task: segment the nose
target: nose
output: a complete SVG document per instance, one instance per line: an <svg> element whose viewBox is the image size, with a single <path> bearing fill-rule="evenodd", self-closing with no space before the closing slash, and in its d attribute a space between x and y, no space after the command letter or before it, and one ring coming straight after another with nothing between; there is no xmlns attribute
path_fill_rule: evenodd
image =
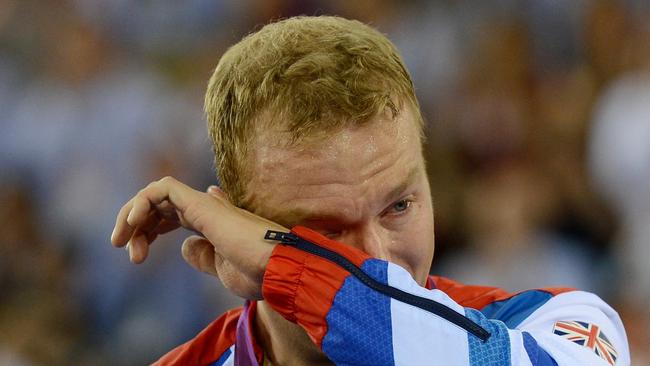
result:
<svg viewBox="0 0 650 366"><path fill-rule="evenodd" d="M389 248L390 246L390 238L386 230L382 227L376 224L367 224L346 232L341 239L342 242L361 250L372 257L388 261L391 261Z"/></svg>

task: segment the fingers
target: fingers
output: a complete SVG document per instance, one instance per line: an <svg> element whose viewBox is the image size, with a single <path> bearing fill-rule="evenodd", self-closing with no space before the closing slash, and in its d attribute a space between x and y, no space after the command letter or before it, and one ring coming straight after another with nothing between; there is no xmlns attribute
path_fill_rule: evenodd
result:
<svg viewBox="0 0 650 366"><path fill-rule="evenodd" d="M124 205L120 210L117 216L115 226L111 238L113 245L120 247L125 245L133 236L138 225L147 224L147 221L151 221L150 203L142 197L139 194Z"/></svg>
<svg viewBox="0 0 650 366"><path fill-rule="evenodd" d="M134 228L144 223L149 215L151 207L151 204L149 199L142 191L132 199L132 208L127 216L126 220L129 226Z"/></svg>
<svg viewBox="0 0 650 366"><path fill-rule="evenodd" d="M283 230L282 226L230 204L227 195L216 186L209 187L206 193L198 192L172 178L166 177L149 185L140 191L119 210L111 240L115 246L123 246L128 243L128 251L132 263L141 263L148 257L149 246L158 236L182 226L203 236L191 236L183 242L182 252L184 259L197 270L220 278L226 287L234 293L243 297L253 299L261 298L260 285L265 268L274 246L263 240L264 232L270 228Z"/></svg>
<svg viewBox="0 0 650 366"><path fill-rule="evenodd" d="M142 226L135 229L134 233L125 248L129 254L130 261L137 265L144 262L148 255L150 243L153 243L158 236L174 230L179 227L179 223L176 221L171 221L163 219L158 219L158 215L154 212L150 216L155 217L156 219L152 219Z"/></svg>
<svg viewBox="0 0 650 366"><path fill-rule="evenodd" d="M148 254L149 246L157 237L160 234L165 233L174 229L179 226L177 222L171 222L161 218L156 211L152 211L148 215L146 222L136 228L127 245L130 259L134 263L138 264L143 262L146 258Z"/></svg>
<svg viewBox="0 0 650 366"><path fill-rule="evenodd" d="M122 207L118 213L113 231L111 235L111 240L112 244L118 247L123 247L131 237L133 233L134 228L131 228L126 222L127 215L130 213L132 206L132 199Z"/></svg>
<svg viewBox="0 0 650 366"><path fill-rule="evenodd" d="M129 241L127 251L128 249L130 261L134 263L138 264L142 263L146 258L148 254L149 248L149 244L147 234L138 229L137 228L133 236Z"/></svg>
<svg viewBox="0 0 650 366"><path fill-rule="evenodd" d="M164 219L155 227L154 232L156 235L160 235L165 234L176 229L180 227L180 225L178 221L172 221ZM154 240L153 239L149 241L150 243Z"/></svg>
<svg viewBox="0 0 650 366"><path fill-rule="evenodd" d="M218 277L216 266L224 260L216 253L214 247L211 242L204 238L199 236L191 236L184 240L182 248L182 255L186 262L199 271Z"/></svg>
<svg viewBox="0 0 650 366"><path fill-rule="evenodd" d="M134 263L142 263L148 255L149 246L159 234L163 234L179 227L179 221L175 211L181 207L184 200L183 196L190 188L170 177L166 177L158 181L152 183L140 191L128 202L118 212L114 229L110 239L113 245L120 247L126 245L130 260Z"/></svg>
<svg viewBox="0 0 650 366"><path fill-rule="evenodd" d="M111 242L116 246L124 246L133 236L136 228L146 223L152 210L160 211L161 216L169 219L174 215L175 209L183 210L186 199L186 195L192 189L170 177L165 177L158 181L152 183L137 193L135 197L125 204L120 210L117 216L115 226L111 238Z"/></svg>

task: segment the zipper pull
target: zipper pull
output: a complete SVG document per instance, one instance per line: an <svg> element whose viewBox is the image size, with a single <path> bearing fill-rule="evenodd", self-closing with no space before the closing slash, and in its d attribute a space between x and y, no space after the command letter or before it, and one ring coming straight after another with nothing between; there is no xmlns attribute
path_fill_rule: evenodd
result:
<svg viewBox="0 0 650 366"><path fill-rule="evenodd" d="M296 244L298 241L298 237L292 233L288 233L271 230L267 230L265 235L264 238L266 240L272 240L281 242L287 244Z"/></svg>

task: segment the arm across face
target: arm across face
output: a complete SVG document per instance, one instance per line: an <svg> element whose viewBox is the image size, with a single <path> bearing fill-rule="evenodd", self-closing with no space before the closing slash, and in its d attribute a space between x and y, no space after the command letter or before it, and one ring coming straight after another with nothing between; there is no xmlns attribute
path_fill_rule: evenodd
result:
<svg viewBox="0 0 650 366"><path fill-rule="evenodd" d="M142 263L147 257L150 245L156 240L157 236L182 227L200 234L188 237L183 244L183 258L197 270L219 277L225 287L238 296L248 299L261 299L261 282L266 265L275 245L263 239L266 231L270 229L284 231L289 231L280 225L232 205L218 188L214 187L209 188L207 193L195 190L171 177L166 177L150 184L139 192L119 210L111 239L114 246L121 247L127 246L131 262Z"/></svg>
<svg viewBox="0 0 650 366"><path fill-rule="evenodd" d="M232 205L218 189L211 188L207 193L197 191L172 178L163 178L142 190L121 209L118 215L112 241L117 247L129 244L129 252L133 263L145 261L149 246L159 234L183 227L204 235L188 237L183 246L184 258L197 269L218 276L228 289L239 296L250 299L264 299L283 317L302 326L317 346L335 363L356 364L369 360L376 364L416 364L432 356L449 364L462 364L473 359L500 359L504 365L556 364L612 365L612 356L622 365L629 364L629 353L622 324L614 311L594 295L575 291L540 297L524 294L493 302L497 306L466 307L450 297L453 291L422 288L403 267L368 256L356 248L329 239L306 228L294 228L293 235L312 251L290 244L274 244L264 239L268 230L287 232L286 228ZM580 322L601 329L604 335L594 340L611 339L612 351L604 355L566 339L554 329L567 322ZM534 299L540 304L531 307L530 299ZM373 343L373 349L365 346L370 339Z"/></svg>

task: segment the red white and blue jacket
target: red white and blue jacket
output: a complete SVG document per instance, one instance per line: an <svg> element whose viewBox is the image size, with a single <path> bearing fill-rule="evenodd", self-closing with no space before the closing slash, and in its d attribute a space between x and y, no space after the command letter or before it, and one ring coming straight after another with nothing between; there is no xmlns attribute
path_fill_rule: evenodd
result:
<svg viewBox="0 0 650 366"><path fill-rule="evenodd" d="M264 275L263 296L273 309L289 320L302 326L316 345L337 365L525 365L542 366L553 365L626 366L631 363L625 331L617 313L597 296L590 293L563 288L531 290L513 294L491 287L464 285L445 278L431 276L426 288L419 286L406 270L395 264L373 258L350 246L336 242L304 227L295 227L291 233L267 232L267 239L281 241L274 250ZM244 307L229 311L211 324L193 339L166 354L154 365L236 365L256 366L262 363L263 353L253 338L251 321L255 313L255 302L247 302Z"/></svg>

